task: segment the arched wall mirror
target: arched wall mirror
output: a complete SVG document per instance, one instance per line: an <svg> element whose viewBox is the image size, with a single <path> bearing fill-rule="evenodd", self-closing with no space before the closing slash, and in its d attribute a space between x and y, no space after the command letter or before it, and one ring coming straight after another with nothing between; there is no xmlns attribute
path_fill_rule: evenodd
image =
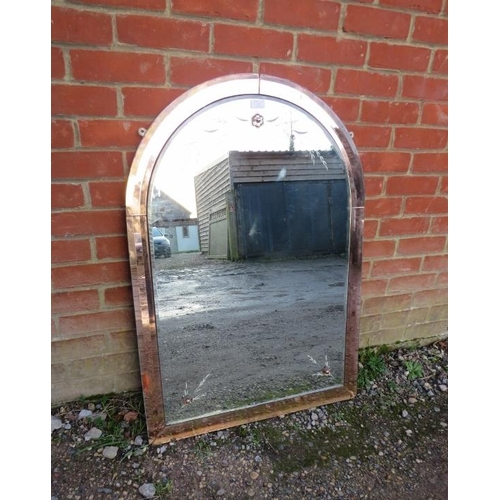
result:
<svg viewBox="0 0 500 500"><path fill-rule="evenodd" d="M356 392L364 195L362 170L357 150L347 129L327 105L308 91L288 81L264 75L243 74L215 79L193 88L167 107L145 133L132 165L126 194L127 225L140 365L149 441L160 443L352 398Z"/></svg>

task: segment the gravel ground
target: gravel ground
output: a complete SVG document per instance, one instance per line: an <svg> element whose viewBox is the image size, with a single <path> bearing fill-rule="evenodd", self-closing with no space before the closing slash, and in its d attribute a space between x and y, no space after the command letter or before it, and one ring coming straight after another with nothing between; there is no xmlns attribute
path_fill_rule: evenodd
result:
<svg viewBox="0 0 500 500"><path fill-rule="evenodd" d="M52 409L51 479L53 499L140 499L144 498L171 499L318 499L443 500L448 498L448 341L442 340L423 347L403 348L383 353L361 354L360 359L360 390L354 399L154 447L147 445L140 394L125 394L69 403Z"/></svg>

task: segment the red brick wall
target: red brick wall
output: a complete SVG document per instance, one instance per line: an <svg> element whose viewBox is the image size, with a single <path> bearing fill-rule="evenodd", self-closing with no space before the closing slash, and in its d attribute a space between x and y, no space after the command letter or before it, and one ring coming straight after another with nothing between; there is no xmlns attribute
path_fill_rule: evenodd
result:
<svg viewBox="0 0 500 500"><path fill-rule="evenodd" d="M52 5L52 317L52 400L61 401L86 395L131 389L140 387L125 226L125 186L131 162L141 138L137 129L149 126L163 108L190 87L217 76L243 72L260 72L287 78L309 89L327 102L353 133L362 158L367 192L366 207L361 345L372 345L446 334L447 322L447 0L365 0L355 1L307 0L53 0Z"/></svg>

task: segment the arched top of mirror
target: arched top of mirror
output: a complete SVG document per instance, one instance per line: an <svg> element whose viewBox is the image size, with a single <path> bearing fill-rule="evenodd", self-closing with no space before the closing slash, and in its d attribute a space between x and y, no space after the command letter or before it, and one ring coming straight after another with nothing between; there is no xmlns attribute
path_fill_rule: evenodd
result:
<svg viewBox="0 0 500 500"><path fill-rule="evenodd" d="M259 119L259 106L267 106L267 118L275 133L271 136L285 141L285 145L269 146L269 150L283 150L289 146L290 136L279 132L285 132L284 127L295 126L296 150L300 150L301 132L314 130L319 142L309 142L306 149L311 150L313 146L332 148L343 161L350 184L351 207L359 207L364 205L364 185L358 153L350 134L342 122L328 106L312 93L288 81L275 77L256 74L239 74L218 78L192 88L167 107L156 119L146 133L136 153L129 177L126 196L127 215L146 215L151 188L155 177L155 171L174 136L183 136L182 129L189 125L190 129L185 135L194 133L197 127L202 127L206 136L210 136L210 130L231 134L232 149L246 150L265 149L264 133L254 137L249 136L259 130L259 124L246 128L244 140L237 140L234 133L238 125L254 118ZM250 109L254 106L254 113L242 113L243 105ZM192 118L205 114L208 119L199 119L191 125ZM218 156L218 148L212 148L214 161ZM222 155L228 151L227 145L219 150ZM188 144L191 140L175 141L176 145L181 143ZM286 116L280 115L279 109L287 111ZM307 133L307 141L311 141L312 133ZM201 143L197 142L196 148L199 152ZM209 112L217 106L217 112ZM197 141L203 141L199 135ZM224 107L227 111L220 113Z"/></svg>

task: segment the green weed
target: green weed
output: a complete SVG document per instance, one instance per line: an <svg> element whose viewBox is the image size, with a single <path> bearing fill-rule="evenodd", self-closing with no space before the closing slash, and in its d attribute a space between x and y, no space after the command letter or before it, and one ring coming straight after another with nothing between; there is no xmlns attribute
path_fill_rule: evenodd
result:
<svg viewBox="0 0 500 500"><path fill-rule="evenodd" d="M422 377L423 375L423 369L422 365L418 362L412 361L405 361L404 364L405 368L408 373L407 377L411 381L415 380Z"/></svg>
<svg viewBox="0 0 500 500"><path fill-rule="evenodd" d="M376 349L365 349L359 353L358 387L362 389L366 388L367 386L385 372L386 366L383 355Z"/></svg>
<svg viewBox="0 0 500 500"><path fill-rule="evenodd" d="M164 499L169 498L173 491L173 484L171 480L165 479L167 480L160 481L155 483L155 498L162 499Z"/></svg>

